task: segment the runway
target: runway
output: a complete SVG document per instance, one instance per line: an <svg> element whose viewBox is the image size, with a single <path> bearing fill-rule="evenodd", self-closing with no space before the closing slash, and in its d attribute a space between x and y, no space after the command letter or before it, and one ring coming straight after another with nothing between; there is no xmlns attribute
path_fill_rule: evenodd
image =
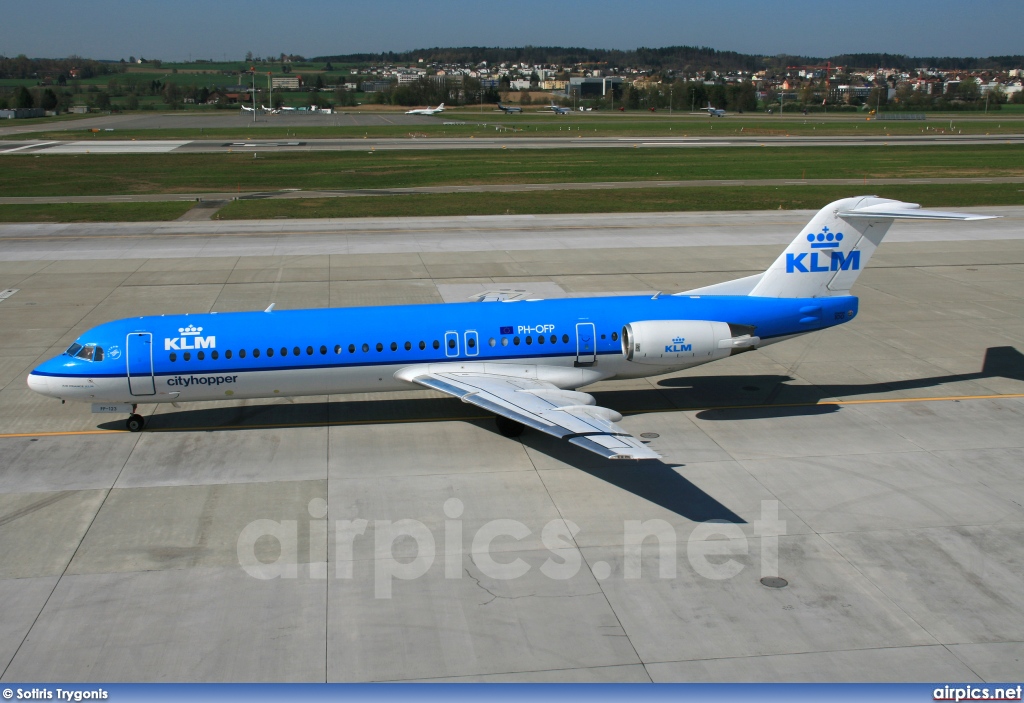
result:
<svg viewBox="0 0 1024 703"><path fill-rule="evenodd" d="M86 196L16 196L0 197L0 205L7 204L101 203L130 202L217 201L222 205L234 199L286 199L387 196L418 194L459 193L500 193L563 190L616 190L669 188L760 187L847 186L855 190L865 191L877 186L890 185L935 185L1024 183L1024 177L996 177L909 178L776 179L637 181L451 185L362 189L307 190L293 189L240 194L236 192L170 193ZM204 219L209 219L212 208Z"/></svg>
<svg viewBox="0 0 1024 703"><path fill-rule="evenodd" d="M1024 475L1024 292L1024 208L978 208L1005 219L963 223L897 223L853 291L862 298L857 321L680 374L591 386L600 404L622 411L626 428L651 442L665 463L612 464L534 433L506 440L472 407L428 392L145 407L152 432L123 433L123 420L30 393L25 374L94 324L122 317L167 313L458 301L484 289L513 288L541 297L678 291L763 270L807 220L807 212L734 213L0 226L0 310L0 621L0 677L5 681L751 681L1013 681L1024 653ZM246 570L245 553L271 564L288 549L268 534L248 542L260 520L296 528L295 574L261 581ZM785 589L762 586L762 561L775 540ZM653 531L637 561L628 536L637 520ZM525 531L485 540L497 518L521 524ZM381 578L404 563L428 567L413 578ZM423 525L415 539L392 532L401 519ZM577 527L553 552L548 534ZM419 558L428 533L435 548L429 564ZM713 568L732 560L731 576Z"/></svg>
<svg viewBox="0 0 1024 703"><path fill-rule="evenodd" d="M495 125L496 135L492 137L443 137L411 136L400 138L333 139L329 138L305 139L197 140L156 142L94 139L65 141L33 140L4 142L0 148L0 154L59 154L208 153L326 151L460 150L513 149L669 148L770 147L901 146L1016 144L1024 143L1024 134L962 135L822 136L744 136L656 138L611 136L607 137L531 137L513 133L504 133L502 125Z"/></svg>

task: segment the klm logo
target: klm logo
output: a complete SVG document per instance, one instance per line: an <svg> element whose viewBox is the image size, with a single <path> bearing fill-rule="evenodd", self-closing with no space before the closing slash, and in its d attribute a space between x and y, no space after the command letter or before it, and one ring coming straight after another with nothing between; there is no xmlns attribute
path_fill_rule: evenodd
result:
<svg viewBox="0 0 1024 703"><path fill-rule="evenodd" d="M211 349L215 348L215 336L201 336L203 328L190 325L187 327L179 328L180 337L172 338L165 338L165 351L178 350Z"/></svg>
<svg viewBox="0 0 1024 703"><path fill-rule="evenodd" d="M677 337L672 340L672 344L668 345L665 345L665 352L667 353L692 352L692 344L685 343L685 338L681 337Z"/></svg>
<svg viewBox="0 0 1024 703"><path fill-rule="evenodd" d="M819 252L802 252L798 254L786 253L786 273L801 273L855 270L860 270L860 251L850 252L847 256L840 251L834 251L827 254L830 260L826 263L819 259Z"/></svg>
<svg viewBox="0 0 1024 703"><path fill-rule="evenodd" d="M806 235L812 249L825 251L817 251L786 254L786 273L816 273L855 270L860 270L860 251L853 251L846 254L839 250L840 244L845 236L841 233L832 233L828 227L824 227L820 233Z"/></svg>

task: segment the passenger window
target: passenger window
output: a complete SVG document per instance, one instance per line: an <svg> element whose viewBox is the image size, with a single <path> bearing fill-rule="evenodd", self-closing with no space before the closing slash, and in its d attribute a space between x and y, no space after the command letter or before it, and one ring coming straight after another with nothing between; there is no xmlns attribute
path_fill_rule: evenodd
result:
<svg viewBox="0 0 1024 703"><path fill-rule="evenodd" d="M501 345L504 347L508 346L509 341L507 337L502 337L501 341Z"/></svg>
<svg viewBox="0 0 1024 703"><path fill-rule="evenodd" d="M456 345L456 340L453 338L448 339L448 340L447 344L450 349L454 349Z"/></svg>
<svg viewBox="0 0 1024 703"><path fill-rule="evenodd" d="M199 351L198 353L197 351L197 359L200 360L204 360L205 358L205 354L203 351Z"/></svg>
<svg viewBox="0 0 1024 703"><path fill-rule="evenodd" d="M469 337L471 338L468 338L466 343L468 348L472 349L476 347L476 339L473 337Z"/></svg>
<svg viewBox="0 0 1024 703"><path fill-rule="evenodd" d="M369 351L369 345L366 343L364 343L361 348L364 353Z"/></svg>
<svg viewBox="0 0 1024 703"><path fill-rule="evenodd" d="M618 339L618 334L617 332L613 332L611 335L612 342L613 341L617 341Z"/></svg>
<svg viewBox="0 0 1024 703"><path fill-rule="evenodd" d="M551 335L550 339L550 343L554 345L557 341L557 336L555 335Z"/></svg>
<svg viewBox="0 0 1024 703"><path fill-rule="evenodd" d="M531 335L530 337L529 335L525 337L525 340L526 344L531 345L532 345L533 340Z"/></svg>
<svg viewBox="0 0 1024 703"><path fill-rule="evenodd" d="M336 344L338 345L335 345L334 350L335 354L340 354L342 351L342 347L340 344Z"/></svg>
<svg viewBox="0 0 1024 703"><path fill-rule="evenodd" d="M376 351L378 352L382 352L383 350L383 344L378 342L376 345Z"/></svg>
<svg viewBox="0 0 1024 703"><path fill-rule="evenodd" d="M172 351L169 356L169 360L174 363L177 359L177 358L176 354Z"/></svg>
<svg viewBox="0 0 1024 703"><path fill-rule="evenodd" d="M266 353L267 353L268 358L274 356L274 352L273 348L268 348Z"/></svg>
<svg viewBox="0 0 1024 703"><path fill-rule="evenodd" d="M397 351L398 346L396 342L392 342L390 345L390 348L392 352Z"/></svg>
<svg viewBox="0 0 1024 703"><path fill-rule="evenodd" d="M306 351L307 355L313 355L314 351L312 346L307 346Z"/></svg>
<svg viewBox="0 0 1024 703"><path fill-rule="evenodd" d="M244 349L240 349L239 354L239 358L240 358L244 359L246 356L246 350Z"/></svg>
<svg viewBox="0 0 1024 703"><path fill-rule="evenodd" d="M215 350L211 352L211 356L213 360L217 360L219 357L219 352Z"/></svg>
<svg viewBox="0 0 1024 703"><path fill-rule="evenodd" d="M421 340L419 343L419 348L420 350L424 350L426 347L426 346L425 342Z"/></svg>
<svg viewBox="0 0 1024 703"><path fill-rule="evenodd" d="M282 356L287 356L288 352L288 351L286 347L282 347L280 350L281 357Z"/></svg>
<svg viewBox="0 0 1024 703"><path fill-rule="evenodd" d="M320 350L319 350L321 355L326 355L327 353L327 348L325 345L321 345Z"/></svg>
<svg viewBox="0 0 1024 703"><path fill-rule="evenodd" d="M260 354L260 353L259 349L254 349L253 352L253 357L255 358L259 358Z"/></svg>
<svg viewBox="0 0 1024 703"><path fill-rule="evenodd" d="M538 336L537 340L538 344L543 344L545 341L545 339L543 335L538 335Z"/></svg>
<svg viewBox="0 0 1024 703"><path fill-rule="evenodd" d="M412 346L411 342L407 341L406 341L404 345L404 349L407 351L411 350Z"/></svg>
<svg viewBox="0 0 1024 703"><path fill-rule="evenodd" d="M350 344L348 348L349 353L354 353L356 348L354 344Z"/></svg>
<svg viewBox="0 0 1024 703"><path fill-rule="evenodd" d="M490 347L495 347L496 345L496 339L494 338L490 338L488 343Z"/></svg>
<svg viewBox="0 0 1024 703"><path fill-rule="evenodd" d="M563 334L562 338L562 342L567 344L568 342L569 344L569 337L567 334Z"/></svg>
<svg viewBox="0 0 1024 703"><path fill-rule="evenodd" d="M301 353L301 349L297 346L293 348L292 352L294 356L299 356Z"/></svg>
<svg viewBox="0 0 1024 703"><path fill-rule="evenodd" d="M183 355L184 362L185 361L190 361L191 356L190 353L191 352L185 352Z"/></svg>
<svg viewBox="0 0 1024 703"><path fill-rule="evenodd" d="M225 358L227 359L231 359L232 357L232 351L230 350L226 350L225 354Z"/></svg>
<svg viewBox="0 0 1024 703"><path fill-rule="evenodd" d="M514 336L516 337L513 337L513 343L516 347L517 346L520 344L520 339L518 336Z"/></svg>
<svg viewBox="0 0 1024 703"><path fill-rule="evenodd" d="M440 345L439 341L438 340L434 340L432 345L435 350L439 349Z"/></svg>

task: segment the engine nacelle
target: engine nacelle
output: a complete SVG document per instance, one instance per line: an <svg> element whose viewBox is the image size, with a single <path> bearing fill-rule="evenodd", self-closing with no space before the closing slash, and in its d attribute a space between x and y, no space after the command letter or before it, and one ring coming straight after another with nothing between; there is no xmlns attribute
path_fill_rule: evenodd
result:
<svg viewBox="0 0 1024 703"><path fill-rule="evenodd" d="M621 340L623 353L628 361L649 365L671 367L681 367L702 364L755 348L760 339L754 336L752 327L721 322L700 320L656 320L629 323L623 327Z"/></svg>

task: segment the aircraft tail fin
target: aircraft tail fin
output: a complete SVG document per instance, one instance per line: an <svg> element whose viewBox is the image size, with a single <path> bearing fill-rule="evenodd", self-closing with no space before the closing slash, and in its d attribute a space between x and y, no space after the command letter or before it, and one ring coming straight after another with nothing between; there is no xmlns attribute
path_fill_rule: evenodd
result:
<svg viewBox="0 0 1024 703"><path fill-rule="evenodd" d="M684 294L723 295L743 295L780 298L806 298L848 295L851 287L881 242L893 221L897 219L924 220L970 220L989 219L993 216L926 210L916 204L870 196L861 196L836 201L824 207L816 214L787 248L764 273L690 291Z"/></svg>
<svg viewBox="0 0 1024 703"><path fill-rule="evenodd" d="M983 367L981 374L985 377L998 376L1005 378L1024 381L1024 355L1015 348L1010 346L991 347L986 350Z"/></svg>
<svg viewBox="0 0 1024 703"><path fill-rule="evenodd" d="M748 295L764 297L825 297L846 295L880 243L895 219L925 220L966 220L989 219L990 216L926 210L916 204L870 196L862 196L835 201L821 209L765 273Z"/></svg>

